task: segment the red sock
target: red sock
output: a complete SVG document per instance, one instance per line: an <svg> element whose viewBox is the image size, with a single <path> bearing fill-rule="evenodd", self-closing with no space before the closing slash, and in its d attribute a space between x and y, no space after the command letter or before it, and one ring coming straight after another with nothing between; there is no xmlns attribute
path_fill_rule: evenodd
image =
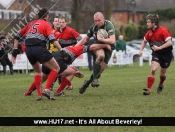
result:
<svg viewBox="0 0 175 132"><path fill-rule="evenodd" d="M42 87L41 89L42 85L42 76L40 75L35 75L34 77L36 89L37 89L38 96L42 96L42 89L41 91Z"/></svg>
<svg viewBox="0 0 175 132"><path fill-rule="evenodd" d="M52 84L58 75L58 72L53 70L52 70L49 75L46 83L45 89L50 90L50 88Z"/></svg>
<svg viewBox="0 0 175 132"><path fill-rule="evenodd" d="M147 80L147 87L149 91L151 89L153 84L155 80L155 78L153 77L148 77Z"/></svg>
<svg viewBox="0 0 175 132"><path fill-rule="evenodd" d="M56 91L56 93L60 93L65 87L68 83L69 81L66 77L62 77L62 80L60 85Z"/></svg>
<svg viewBox="0 0 175 132"><path fill-rule="evenodd" d="M164 80L165 82L166 76L160 76L160 80L159 84L163 84Z"/></svg>
<svg viewBox="0 0 175 132"><path fill-rule="evenodd" d="M71 81L68 80L68 84L67 82L68 87L71 87L72 85Z"/></svg>
<svg viewBox="0 0 175 132"><path fill-rule="evenodd" d="M35 82L36 81L34 81L29 88L25 93L27 94L36 89Z"/></svg>

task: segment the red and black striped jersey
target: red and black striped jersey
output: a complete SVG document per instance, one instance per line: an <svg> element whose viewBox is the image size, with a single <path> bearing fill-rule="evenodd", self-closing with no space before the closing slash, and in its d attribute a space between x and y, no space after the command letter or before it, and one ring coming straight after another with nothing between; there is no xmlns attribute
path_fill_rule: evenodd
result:
<svg viewBox="0 0 175 132"><path fill-rule="evenodd" d="M19 40L22 36L25 36L25 44L26 46L37 45L46 45L46 42L49 38L50 42L52 42L56 40L52 31L53 30L51 26L48 22L43 19L37 19L39 20L35 20L30 22L22 29L17 34L15 38Z"/></svg>

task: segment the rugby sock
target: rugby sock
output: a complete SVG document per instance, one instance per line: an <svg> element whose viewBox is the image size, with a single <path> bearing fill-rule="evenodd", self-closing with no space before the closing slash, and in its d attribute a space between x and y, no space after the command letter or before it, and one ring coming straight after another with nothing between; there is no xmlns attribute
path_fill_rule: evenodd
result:
<svg viewBox="0 0 175 132"><path fill-rule="evenodd" d="M36 89L37 89L38 96L42 96L42 92L41 88L42 82L42 76L40 75L35 75L34 77Z"/></svg>
<svg viewBox="0 0 175 132"><path fill-rule="evenodd" d="M67 83L68 87L72 87L72 85L71 81L68 80L68 85Z"/></svg>
<svg viewBox="0 0 175 132"><path fill-rule="evenodd" d="M52 70L48 76L48 78L46 83L45 90L50 91L50 88L52 84L56 78L58 74L58 72L54 70Z"/></svg>
<svg viewBox="0 0 175 132"><path fill-rule="evenodd" d="M153 77L148 77L147 80L147 87L149 91L150 91L155 80L155 78Z"/></svg>
<svg viewBox="0 0 175 132"><path fill-rule="evenodd" d="M61 78L59 75L58 80L59 86L61 84L62 76Z"/></svg>
<svg viewBox="0 0 175 132"><path fill-rule="evenodd" d="M36 81L34 81L29 88L25 93L27 94L30 93L30 92L35 90L36 89L35 82Z"/></svg>
<svg viewBox="0 0 175 132"><path fill-rule="evenodd" d="M57 77L52 84L51 86L52 88L57 80Z"/></svg>
<svg viewBox="0 0 175 132"><path fill-rule="evenodd" d="M101 65L96 63L94 63L93 70L93 80L97 79L98 78L98 74L99 74L101 69Z"/></svg>
<svg viewBox="0 0 175 132"><path fill-rule="evenodd" d="M89 86L89 85L93 80L93 74L92 74L89 80L86 81L86 85Z"/></svg>
<svg viewBox="0 0 175 132"><path fill-rule="evenodd" d="M162 83L166 80L166 76L160 76L160 80L159 84L164 84Z"/></svg>
<svg viewBox="0 0 175 132"><path fill-rule="evenodd" d="M58 93L62 92L65 87L68 83L69 82L70 82L66 77L62 77L62 80L60 85L56 91L56 93Z"/></svg>

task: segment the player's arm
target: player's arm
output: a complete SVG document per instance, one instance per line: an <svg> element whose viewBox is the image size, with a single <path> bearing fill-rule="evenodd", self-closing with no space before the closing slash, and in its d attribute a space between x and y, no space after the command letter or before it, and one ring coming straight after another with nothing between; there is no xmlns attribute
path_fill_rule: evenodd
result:
<svg viewBox="0 0 175 132"><path fill-rule="evenodd" d="M63 50L62 49L58 41L56 40L52 42L55 47L59 50Z"/></svg>
<svg viewBox="0 0 175 132"><path fill-rule="evenodd" d="M109 37L105 39L100 36L102 35L97 34L97 37L98 41L99 41L106 44L115 45L116 41L115 33L115 29L111 22L109 22L106 27L106 31L108 32Z"/></svg>
<svg viewBox="0 0 175 132"><path fill-rule="evenodd" d="M144 39L141 44L139 53L137 54L140 56L142 56L142 52L147 42L145 39Z"/></svg>
<svg viewBox="0 0 175 132"><path fill-rule="evenodd" d="M157 51L168 47L172 45L172 42L171 37L166 43L158 47L159 46L153 45L151 48L155 51Z"/></svg>
<svg viewBox="0 0 175 132"><path fill-rule="evenodd" d="M86 36L84 38L77 42L78 43L74 46L78 46L83 45L87 42L89 41L90 37Z"/></svg>
<svg viewBox="0 0 175 132"><path fill-rule="evenodd" d="M79 41L78 42L76 45L76 46L85 45L90 39L90 37L92 37L94 33L92 30L93 29L93 25L91 25L89 30L88 31L87 35L82 39Z"/></svg>
<svg viewBox="0 0 175 132"><path fill-rule="evenodd" d="M89 51L92 51L106 48L111 51L111 46L108 44L93 44L89 46Z"/></svg>
<svg viewBox="0 0 175 132"><path fill-rule="evenodd" d="M25 27L20 30L14 38L14 42L12 54L11 60L13 64L14 63L16 62L16 58L17 54L21 53L20 52L20 50L18 48L19 39L21 39L24 35L25 37L27 30L28 32L28 28L29 24L28 23Z"/></svg>
<svg viewBox="0 0 175 132"><path fill-rule="evenodd" d="M115 38L115 34L108 36L110 37L106 39L102 38L100 34L97 34L98 41L103 42L101 43L106 43L111 45L115 45L116 39Z"/></svg>

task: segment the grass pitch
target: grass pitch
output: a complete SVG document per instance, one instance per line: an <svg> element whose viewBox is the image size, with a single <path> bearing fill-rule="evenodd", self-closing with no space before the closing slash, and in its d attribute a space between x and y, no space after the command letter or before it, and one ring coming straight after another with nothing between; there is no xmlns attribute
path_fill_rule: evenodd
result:
<svg viewBox="0 0 175 132"><path fill-rule="evenodd" d="M150 96L143 96L142 89L147 87L146 86L147 77L150 71L150 67L146 61L143 66L139 67L137 62L132 66L121 66L123 67L114 66L106 68L106 69L99 80L100 84L99 88L93 88L90 86L84 94L80 95L78 91L85 79L88 79L92 73L87 69L80 69L86 76L82 79L74 78L72 82L74 89L72 90L65 90L65 93L69 96L63 97L56 97L56 101L50 101L44 97L42 101L35 101L37 96L36 91L34 92L32 96L23 96L24 92L26 91L33 80L33 75L29 74L23 74L15 73L15 76L8 75L4 76L1 72L0 79L0 89L1 97L0 95L1 105L0 116L3 117L173 117L175 114L174 105L175 107L175 64L173 61L167 72L167 79L164 83L165 87L162 93L159 96L156 92L159 80L159 69L156 74L156 79L151 92ZM86 127L82 126L76 127L45 127L47 126L41 127L26 127L28 126L22 127L17 126L15 127L5 127L1 126L0 129L1 132L27 132L31 131L36 132L57 131L68 132L77 132L81 131L94 132L121 132L125 131L146 132L150 131L153 132L168 132L175 131L175 127L113 127L109 126L101 127ZM58 84L57 83L53 86L55 91L57 88ZM44 89L45 84L43 84Z"/></svg>

